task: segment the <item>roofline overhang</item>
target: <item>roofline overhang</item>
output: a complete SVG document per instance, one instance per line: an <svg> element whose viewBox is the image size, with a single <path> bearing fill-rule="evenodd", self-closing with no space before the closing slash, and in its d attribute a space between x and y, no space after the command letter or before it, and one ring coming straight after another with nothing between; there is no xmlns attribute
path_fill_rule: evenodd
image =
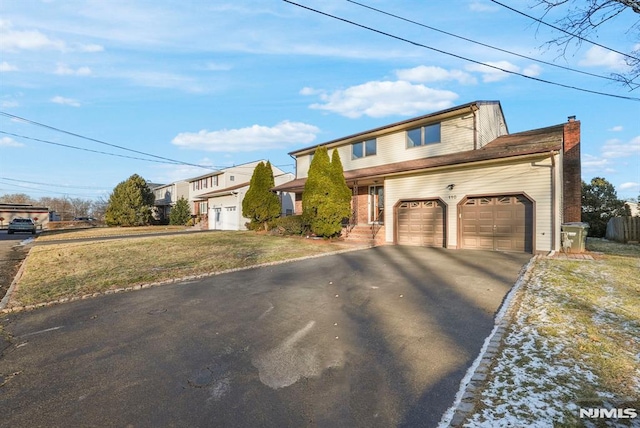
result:
<svg viewBox="0 0 640 428"><path fill-rule="evenodd" d="M418 168L400 171L367 175L345 178L346 183L352 186L357 182L398 177L411 175L444 171L458 169L463 169L493 165L513 163L519 163L528 160L536 160L550 158L558 154L559 150L548 150L548 151L504 157L480 160L466 161L452 164ZM287 185L286 184L274 187L275 191L280 191L296 193L303 191L307 176L302 184L291 188L282 187Z"/></svg>

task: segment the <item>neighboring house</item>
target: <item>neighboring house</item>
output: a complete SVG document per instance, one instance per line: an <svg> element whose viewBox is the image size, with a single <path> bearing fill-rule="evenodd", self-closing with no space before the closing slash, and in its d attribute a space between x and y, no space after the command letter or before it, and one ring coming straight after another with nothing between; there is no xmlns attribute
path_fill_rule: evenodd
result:
<svg viewBox="0 0 640 428"><path fill-rule="evenodd" d="M342 161L346 180L353 193L351 218L345 232L352 234L365 232L376 243L434 246L456 249L482 249L536 253L560 250L560 227L563 222L580 221L581 199L580 155L580 122L570 117L568 123L509 135L500 102L496 101L477 101L291 152L296 161L296 180L274 187L278 191L294 192L296 196L296 213L301 213L301 198L311 159L317 147L326 146L330 152L337 148Z"/></svg>
<svg viewBox="0 0 640 428"><path fill-rule="evenodd" d="M157 185L153 190L155 200L154 204L155 208L154 213L154 219L161 221L165 221L169 219L171 209L181 197L183 197L188 200L189 198L189 183L186 181L178 181L173 183L164 185Z"/></svg>
<svg viewBox="0 0 640 428"><path fill-rule="evenodd" d="M208 229L215 230L246 230L245 223L250 220L242 216L242 201L249 187L249 183L255 168L261 161L256 161L223 169L212 173L196 177L188 180L189 184L190 200L192 204L192 212L208 223ZM282 204L282 215L292 214L294 207L294 196L285 192L279 193ZM272 166L276 185L283 184L294 179L293 174L286 173L276 167Z"/></svg>
<svg viewBox="0 0 640 428"><path fill-rule="evenodd" d="M47 227L50 220L49 211L48 207L39 207L28 204L0 204L0 224L0 228L6 228L7 226L13 218L32 218L40 229Z"/></svg>

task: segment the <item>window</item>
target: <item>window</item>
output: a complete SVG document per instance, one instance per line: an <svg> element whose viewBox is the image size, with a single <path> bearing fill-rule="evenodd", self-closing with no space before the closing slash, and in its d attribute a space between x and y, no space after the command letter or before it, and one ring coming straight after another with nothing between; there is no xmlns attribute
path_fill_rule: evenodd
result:
<svg viewBox="0 0 640 428"><path fill-rule="evenodd" d="M408 148L426 145L430 144L439 143L441 140L441 124L439 123L429 125L418 128L415 128L407 131L407 146Z"/></svg>
<svg viewBox="0 0 640 428"><path fill-rule="evenodd" d="M200 202L199 205L199 213L202 214L206 214L207 212L207 202Z"/></svg>
<svg viewBox="0 0 640 428"><path fill-rule="evenodd" d="M233 182L235 179L236 178L232 175L230 175L229 178L229 180Z"/></svg>
<svg viewBox="0 0 640 428"><path fill-rule="evenodd" d="M368 156L376 155L377 149L377 139L370 139L365 141L352 144L352 159L356 159Z"/></svg>
<svg viewBox="0 0 640 428"><path fill-rule="evenodd" d="M218 177L217 175L213 177L212 178L213 184L211 185L215 186L218 186Z"/></svg>

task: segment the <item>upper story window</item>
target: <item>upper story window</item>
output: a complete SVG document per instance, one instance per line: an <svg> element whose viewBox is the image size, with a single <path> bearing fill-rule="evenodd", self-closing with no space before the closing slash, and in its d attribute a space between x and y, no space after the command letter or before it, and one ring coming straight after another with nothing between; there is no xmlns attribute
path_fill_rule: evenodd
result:
<svg viewBox="0 0 640 428"><path fill-rule="evenodd" d="M407 133L407 148L413 147L422 146L430 144L439 143L441 140L441 123L436 123L421 127L408 130Z"/></svg>
<svg viewBox="0 0 640 428"><path fill-rule="evenodd" d="M377 149L377 139L370 139L368 140L352 144L352 159L356 159L368 156L376 155Z"/></svg>
<svg viewBox="0 0 640 428"><path fill-rule="evenodd" d="M218 182L218 175L212 177L213 186L217 186L219 185Z"/></svg>
<svg viewBox="0 0 640 428"><path fill-rule="evenodd" d="M229 178L229 180L233 182L234 180L235 182L235 177L232 175L230 175Z"/></svg>

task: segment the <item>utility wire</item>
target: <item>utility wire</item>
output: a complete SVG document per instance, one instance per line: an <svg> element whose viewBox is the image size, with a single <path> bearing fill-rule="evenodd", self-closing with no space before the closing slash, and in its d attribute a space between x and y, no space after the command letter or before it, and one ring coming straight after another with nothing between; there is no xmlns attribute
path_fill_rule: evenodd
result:
<svg viewBox="0 0 640 428"><path fill-rule="evenodd" d="M99 151L70 145L64 144L26 136L12 133L0 130L1 134L9 135L14 137L26 139L41 142L47 144L59 146L84 151L105 155L124 158L144 161L149 162L167 164L178 165L182 163L175 161L163 161L136 157L112 153Z"/></svg>
<svg viewBox="0 0 640 428"><path fill-rule="evenodd" d="M19 183L23 183L40 185L52 187L67 188L77 189L96 190L104 190L103 188L99 187L78 186L58 184L48 183L36 182L32 181L20 180L4 177L0 177L0 180L10 181Z"/></svg>
<svg viewBox="0 0 640 428"><path fill-rule="evenodd" d="M560 65L531 57L517 53L484 43L430 26L380 9L352 0L346 0L346 1L388 16L426 28L430 30L485 47L512 55L558 68L599 78L619 82L619 80L615 78L601 75L580 70Z"/></svg>
<svg viewBox="0 0 640 428"><path fill-rule="evenodd" d="M105 155L149 162L174 165L180 165L180 161L162 161L142 158L94 150L50 141L26 136L8 132L0 130L0 134L3 134L15 137L41 142L47 144L59 146L84 151ZM216 172L221 172L221 170L231 168L252 168L254 167L239 165L241 166L200 166ZM292 166L295 164L284 164L282 165L272 165L280 168Z"/></svg>
<svg viewBox="0 0 640 428"><path fill-rule="evenodd" d="M15 119L34 125L83 139L105 145L127 151L163 160L173 164L178 164L196 167L211 170L211 168L205 166L189 163L168 158L140 151L109 143L89 137L44 124L8 113L0 111L0 115Z"/></svg>
<svg viewBox="0 0 640 428"><path fill-rule="evenodd" d="M495 0L489 0L494 3L535 21L552 28L562 32L578 39L603 48L610 51L614 52L629 58L640 62L640 58L616 50L608 47L565 30L552 24L550 24L540 19L536 18L500 2Z"/></svg>
<svg viewBox="0 0 640 428"><path fill-rule="evenodd" d="M350 24L379 34L417 46L466 61L501 71L506 73L520 76L532 80L556 86L588 93L610 97L635 101L640 101L640 98L607 93L564 84L526 75L521 73L506 69L469 58L429 46L404 38L343 18L288 0L282 0L285 2L298 7Z"/></svg>
<svg viewBox="0 0 640 428"><path fill-rule="evenodd" d="M65 195L69 195L82 197L86 197L89 195L75 194L74 194L66 192L62 192L46 190L27 186L23 186L11 183L7 183L1 180L0 179L0 184L4 184L4 185L22 189L27 189L31 191L31 193L35 193L35 192L39 193L52 194L50 193ZM0 187L0 190L11 190L9 189L1 189Z"/></svg>

